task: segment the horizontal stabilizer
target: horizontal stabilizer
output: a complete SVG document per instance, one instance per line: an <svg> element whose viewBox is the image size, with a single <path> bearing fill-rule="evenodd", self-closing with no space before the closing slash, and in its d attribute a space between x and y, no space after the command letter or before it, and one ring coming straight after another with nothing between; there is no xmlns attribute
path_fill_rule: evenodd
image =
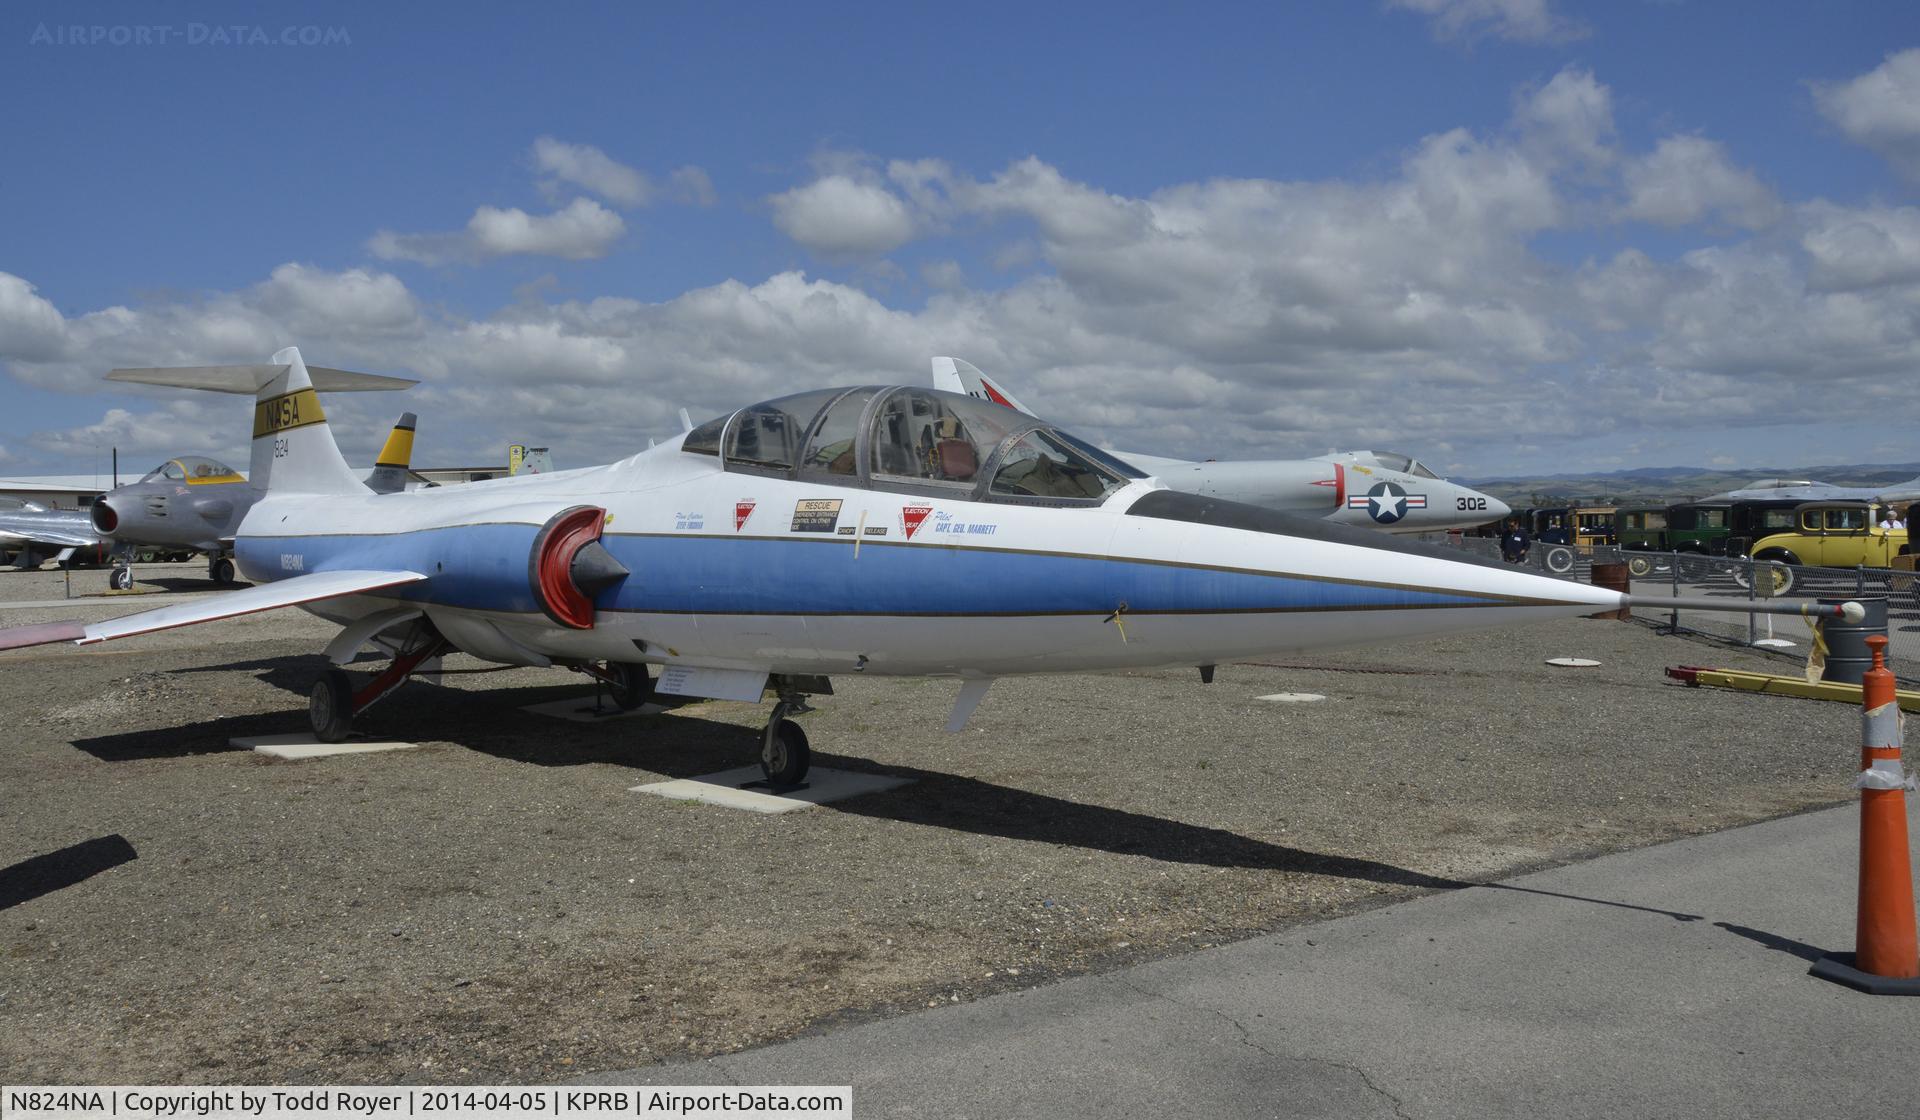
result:
<svg viewBox="0 0 1920 1120"><path fill-rule="evenodd" d="M284 364L176 367L113 369L105 377L111 381L247 395L253 395L289 367ZM390 391L406 389L416 384L418 380L309 366L307 371L313 389L323 392Z"/></svg>
<svg viewBox="0 0 1920 1120"><path fill-rule="evenodd" d="M64 622L0 629L0 650L65 641L91 644L403 585L428 580L426 575L409 571L330 571L314 573L95 623Z"/></svg>

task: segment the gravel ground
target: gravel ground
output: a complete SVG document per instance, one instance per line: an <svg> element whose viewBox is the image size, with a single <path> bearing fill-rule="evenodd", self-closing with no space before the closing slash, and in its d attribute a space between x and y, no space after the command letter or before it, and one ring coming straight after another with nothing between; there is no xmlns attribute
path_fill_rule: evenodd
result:
<svg viewBox="0 0 1920 1120"><path fill-rule="evenodd" d="M1615 622L1586 620L1266 664L1223 666L1209 687L1192 670L1000 680L964 734L941 733L955 683L846 677L806 720L818 764L904 775L914 784L809 811L770 817L631 794L629 786L753 763L765 708L717 702L590 727L521 713L519 706L586 692L569 673L523 670L410 684L364 719L368 732L426 743L420 750L287 764L228 747L229 736L305 730L304 695L330 627L299 612L281 612L97 647L0 654L0 790L0 1079L12 1083L525 1081L735 1050L846 1022L1122 966L1470 882L1848 800L1859 715L1845 706L1671 685L1662 666L1701 662L1778 670L1780 663ZM58 574L0 572L0 603L60 597ZM0 625L128 612L121 598L84 610L0 609ZM203 589L197 565L143 568L149 586ZM1542 662L1562 654L1600 659L1599 669L1557 669ZM1320 703L1263 703L1263 693L1322 692ZM105 573L79 573L75 590L104 588Z"/></svg>

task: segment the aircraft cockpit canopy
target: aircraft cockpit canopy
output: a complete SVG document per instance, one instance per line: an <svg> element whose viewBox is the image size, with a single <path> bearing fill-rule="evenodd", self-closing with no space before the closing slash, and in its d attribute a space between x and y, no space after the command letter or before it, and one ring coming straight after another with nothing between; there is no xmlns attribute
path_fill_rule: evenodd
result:
<svg viewBox="0 0 1920 1120"><path fill-rule="evenodd" d="M1392 452L1373 452L1374 457L1383 468L1423 478L1437 479L1440 477L1412 457L1402 453Z"/></svg>
<svg viewBox="0 0 1920 1120"><path fill-rule="evenodd" d="M1141 474L1138 470L1026 414L957 393L913 387L863 386L810 391L751 406L697 427L683 440L682 451L718 456L728 471L831 482L835 484L978 500L1053 505L1093 505Z"/></svg>
<svg viewBox="0 0 1920 1120"><path fill-rule="evenodd" d="M233 482L242 480L238 473L222 462L201 456L182 456L167 461L148 473L139 481L146 482L162 480L189 483Z"/></svg>

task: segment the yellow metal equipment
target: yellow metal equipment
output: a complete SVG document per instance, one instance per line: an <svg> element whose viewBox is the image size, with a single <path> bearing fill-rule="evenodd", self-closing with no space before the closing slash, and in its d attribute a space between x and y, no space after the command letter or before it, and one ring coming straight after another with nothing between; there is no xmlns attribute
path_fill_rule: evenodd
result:
<svg viewBox="0 0 1920 1120"><path fill-rule="evenodd" d="M1709 686L1822 700L1840 701L1859 706L1862 701L1862 691L1859 685L1822 681L1810 683L1802 677L1789 677L1733 670L1681 666L1667 668L1666 675L1692 687ZM1920 691L1900 690L1894 693L1901 711L1920 711Z"/></svg>

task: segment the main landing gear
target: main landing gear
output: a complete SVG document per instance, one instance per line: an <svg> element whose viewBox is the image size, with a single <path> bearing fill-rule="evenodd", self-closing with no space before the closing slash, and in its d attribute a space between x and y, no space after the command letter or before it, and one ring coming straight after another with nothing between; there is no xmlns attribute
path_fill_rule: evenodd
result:
<svg viewBox="0 0 1920 1120"><path fill-rule="evenodd" d="M590 663L570 666L576 671L591 677L606 687L609 696L620 711L633 711L648 701L653 695L654 684L645 663L610 662ZM597 696L595 711L600 711Z"/></svg>
<svg viewBox="0 0 1920 1120"><path fill-rule="evenodd" d="M134 580L133 573L130 565L120 565L111 569L109 576L109 587L113 590L124 591L132 589Z"/></svg>
<svg viewBox="0 0 1920 1120"><path fill-rule="evenodd" d="M316 682L310 694L309 716L313 732L321 742L341 742L350 735L353 719L396 689L424 663L454 648L435 629L425 627L414 630L396 653L388 667L362 686L356 687L356 677L339 668L329 668Z"/></svg>

